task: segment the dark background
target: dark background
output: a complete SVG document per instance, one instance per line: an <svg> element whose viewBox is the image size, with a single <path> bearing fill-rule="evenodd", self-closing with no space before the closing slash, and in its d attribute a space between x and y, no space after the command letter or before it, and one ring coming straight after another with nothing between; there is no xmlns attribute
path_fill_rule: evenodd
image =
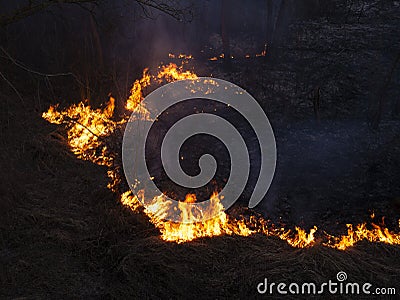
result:
<svg viewBox="0 0 400 300"><path fill-rule="evenodd" d="M78 160L70 153L60 130L41 119L41 113L57 102L63 107L86 99L97 108L112 94L117 99L118 113L123 114L123 104L135 79L139 78L145 66L154 71L160 63L181 62L168 57L168 53L190 53L195 57L185 66L202 76L212 76L231 81L247 90L258 100L270 119L276 136L278 151L277 171L268 196L255 210L276 222L310 228L315 224L330 233L344 233L346 224L366 221L373 209L379 217L385 216L389 228L396 228L400 207L400 1L337 0L172 1L0 1L0 149L2 174L0 184L0 297L63 298L186 297L189 293L207 298L255 296L255 285L265 277L284 281L291 274L301 282L334 279L339 269L348 270L351 278L393 287L399 280L398 248L363 244L346 252L322 248L295 250L278 240L259 237L222 237L180 245L165 243L157 239L158 233L143 215L134 214L123 208L107 187L106 169ZM208 60L223 53L226 58L213 61ZM255 57L265 49L266 56ZM240 205L248 203L245 195Z"/></svg>

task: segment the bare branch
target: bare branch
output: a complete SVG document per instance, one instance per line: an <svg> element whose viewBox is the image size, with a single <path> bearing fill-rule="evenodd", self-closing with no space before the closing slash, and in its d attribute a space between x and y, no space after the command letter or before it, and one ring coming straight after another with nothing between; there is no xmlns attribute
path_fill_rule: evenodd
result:
<svg viewBox="0 0 400 300"><path fill-rule="evenodd" d="M165 1L147 0L134 0L143 8L148 7L162 12L180 21L191 21L193 17L192 11L190 6L186 7L181 7L180 1L169 0ZM144 13L146 16L150 16L148 11Z"/></svg>
<svg viewBox="0 0 400 300"><path fill-rule="evenodd" d="M29 1L27 5L19 8L15 10L9 15L0 15L0 27L6 26L10 24L18 21L22 19L30 16L38 12L45 10L50 7L57 4L72 4L95 3L99 2L95 0L47 0L35 3L35 1Z"/></svg>
<svg viewBox="0 0 400 300"><path fill-rule="evenodd" d="M23 98L19 92L14 86L3 74L3 73L0 72L0 77L2 77L5 82L12 88L17 95L19 99L20 99L22 104L25 105L24 99Z"/></svg>
<svg viewBox="0 0 400 300"><path fill-rule="evenodd" d="M4 27L8 25L47 9L55 5L66 4L73 4L77 5L92 13L92 9L86 7L85 4L90 3L98 6L103 0L43 0L41 1L29 1L27 5L18 8L9 14L4 14L0 15L0 27ZM180 21L191 21L193 17L190 7L182 7L178 0L162 0L158 1L154 0L133 0L141 6L146 16L150 17L150 13L146 8L154 9L164 13Z"/></svg>
<svg viewBox="0 0 400 300"><path fill-rule="evenodd" d="M50 74L44 73L30 69L22 63L16 60L12 57L10 55L4 48L0 46L0 50L6 55L4 56L0 55L0 57L6 58L10 61L15 65L23 70L28 72L39 76L48 78L52 77L71 76L82 86L84 86L84 85L75 74L70 72L62 73L56 73Z"/></svg>

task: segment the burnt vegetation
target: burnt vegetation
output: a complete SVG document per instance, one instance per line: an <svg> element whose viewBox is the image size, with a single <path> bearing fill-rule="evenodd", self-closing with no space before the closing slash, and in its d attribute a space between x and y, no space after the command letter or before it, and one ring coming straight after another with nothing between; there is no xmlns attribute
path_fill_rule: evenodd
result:
<svg viewBox="0 0 400 300"><path fill-rule="evenodd" d="M93 107L103 107L110 97L115 98L114 119L128 114L124 106L136 78L141 78L144 67L154 71L161 62L181 64L180 53L192 54L183 67L201 76L212 76L233 82L249 91L265 110L274 128L278 150L278 162L275 178L266 198L252 213L244 208L248 200L246 194L229 213L233 215L259 214L277 224L293 227L299 225L308 230L315 225L334 234L346 233L346 223L356 224L366 221L374 210L376 222L398 232L400 209L400 1L353 0L161 1L136 0L128 1L60 0L0 1L0 148L2 176L0 182L0 298L13 298L201 298L257 298L257 284L267 278L272 282L324 282L335 278L338 271L346 271L351 282L372 282L374 286L397 287L400 277L399 246L363 241L343 252L317 244L312 248L296 249L276 237L266 237L259 234L246 237L232 235L198 239L187 243L177 244L161 240L159 230L152 225L144 213L135 213L120 203L119 196L108 189L107 168L77 158L71 153L64 128L46 122L40 115L57 102L62 109L85 100Z"/></svg>

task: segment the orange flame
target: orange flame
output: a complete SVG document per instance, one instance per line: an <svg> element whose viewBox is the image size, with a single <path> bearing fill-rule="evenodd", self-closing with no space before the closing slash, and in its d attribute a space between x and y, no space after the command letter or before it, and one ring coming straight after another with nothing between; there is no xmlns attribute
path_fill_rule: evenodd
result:
<svg viewBox="0 0 400 300"><path fill-rule="evenodd" d="M143 89L150 85L151 76L148 73L148 68L144 69L142 78L135 81L131 90L131 94L127 100L126 105L126 109L130 111L131 111L135 110L143 99Z"/></svg>
<svg viewBox="0 0 400 300"><path fill-rule="evenodd" d="M196 202L196 197L193 193L186 195L185 200L179 203L178 207L181 223L176 223L164 220L167 213L172 207L171 203L166 200L166 196L162 195L149 199L145 199L145 191L141 191L135 196L130 190L120 196L121 203L133 211L143 210L152 224L159 229L163 240L179 243L191 241L198 238L225 235L249 236L255 234L278 237L293 247L304 248L312 246L317 243L315 236L318 227L313 227L308 233L303 229L296 226L294 231L283 228L276 228L263 218L252 215L248 218L242 217L236 219L226 214L217 193L212 194L208 210L203 212L195 211L190 204ZM118 186L122 181L120 174L113 167L115 154L109 151L104 139L111 136L117 128L127 122L127 116L116 122L114 113L115 99L111 97L104 109L94 109L85 101L64 110L58 110L58 105L52 106L41 117L54 124L65 124L68 136L67 140L72 152L80 159L89 160L97 164L109 167L107 173L110 180L108 187L114 191L118 192ZM394 233L382 225L373 224L370 230L364 222L354 228L349 223L347 235L337 237L324 233L322 245L340 250L344 250L362 240L366 240L370 242L380 242L393 245L400 245L400 233ZM141 78L135 81L131 90L131 94L126 102L126 110L147 112L141 103L144 97L145 88L154 83L168 82L185 79L194 79L198 76L190 71L184 71L182 66L171 63L160 67L156 75L150 75L149 70L145 69ZM217 216L204 222L197 222L199 213Z"/></svg>
<svg viewBox="0 0 400 300"><path fill-rule="evenodd" d="M190 71L183 71L183 66L178 67L175 63L171 63L166 66L162 66L160 67L158 72L157 77L159 80L165 79L169 82L180 80L189 79L196 79L197 75Z"/></svg>
<svg viewBox="0 0 400 300"><path fill-rule="evenodd" d="M264 50L259 53L254 54L252 55L248 53L243 56L243 58L248 59L250 59L252 57L262 57L266 56L267 53L266 46L265 46ZM218 56L219 57L215 56L208 59L210 61L216 61L225 57L225 56L223 53ZM234 59L234 56L231 55L230 58L233 59Z"/></svg>
<svg viewBox="0 0 400 300"><path fill-rule="evenodd" d="M177 55L173 54L174 53L169 53L168 56L169 58L174 59L176 58L184 60L189 60L194 58L191 54L187 54L181 53Z"/></svg>
<svg viewBox="0 0 400 300"><path fill-rule="evenodd" d="M111 96L108 103L104 109L92 109L91 106L82 102L77 105L73 105L67 109L61 112L57 111L58 105L50 107L48 111L43 113L42 116L45 120L55 124L67 124L68 143L71 148L73 153L80 159L94 161L96 164L110 166L113 160L111 156L107 156L107 146L103 143L102 139L112 134L118 123L111 120L114 110L115 100ZM99 148L101 153L99 156Z"/></svg>
<svg viewBox="0 0 400 300"><path fill-rule="evenodd" d="M353 246L360 241L365 240L372 242L379 242L392 245L400 245L400 233L390 232L388 228L374 224L374 223L371 224L372 228L368 230L366 222L356 225L356 229L353 229L353 224L347 224L348 229L347 234L339 237L330 236L331 240L326 243L327 246L341 250L344 250L348 248Z"/></svg>

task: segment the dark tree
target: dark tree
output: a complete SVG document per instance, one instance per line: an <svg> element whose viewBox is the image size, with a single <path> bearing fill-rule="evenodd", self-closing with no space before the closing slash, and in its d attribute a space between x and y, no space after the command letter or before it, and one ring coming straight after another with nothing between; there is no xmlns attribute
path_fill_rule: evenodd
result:
<svg viewBox="0 0 400 300"><path fill-rule="evenodd" d="M224 57L226 66L230 67L231 54L230 49L229 28L229 13L231 6L229 5L230 1L226 0L222 0L221 7L221 30L222 44Z"/></svg>

